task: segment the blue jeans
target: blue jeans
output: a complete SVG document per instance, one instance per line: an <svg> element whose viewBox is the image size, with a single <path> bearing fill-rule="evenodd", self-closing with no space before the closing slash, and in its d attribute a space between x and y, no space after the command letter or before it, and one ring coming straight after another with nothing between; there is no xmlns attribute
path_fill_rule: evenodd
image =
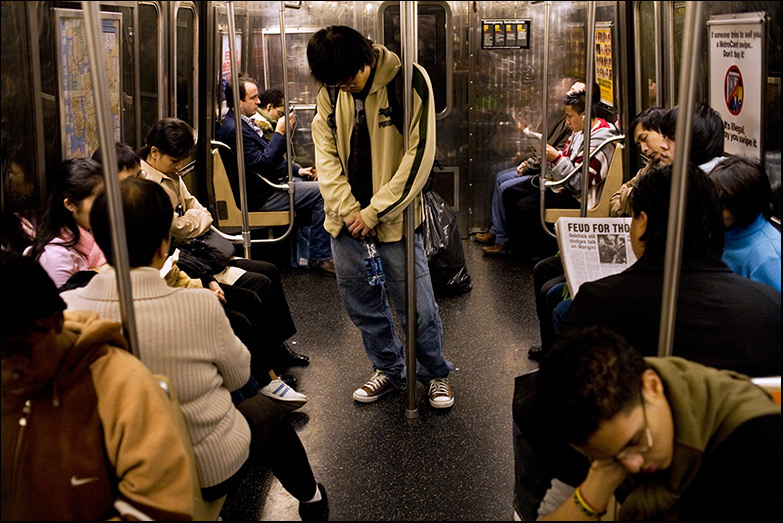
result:
<svg viewBox="0 0 783 523"><path fill-rule="evenodd" d="M306 227L309 231L310 246L309 251L309 260L316 262L332 259L330 237L324 228L324 220L325 216L323 199L320 192L317 181L307 181L294 177L294 206L296 211L302 213L310 213L311 219L311 226ZM275 191L259 210L264 211L288 210L288 193L283 191ZM304 226L301 233L306 234Z"/></svg>
<svg viewBox="0 0 783 523"><path fill-rule="evenodd" d="M332 247L339 291L347 313L352 321L361 331L365 349L374 369L383 371L394 385L402 389L405 385L405 362L403 345L397 334L391 309L385 291L389 292L404 331L406 322L405 291L405 240L377 244L386 279L385 285L370 286L367 280L364 261L365 251L363 241L355 239L344 229L337 238L332 238ZM425 383L436 377L446 377L453 368L453 364L444 358L442 348L442 325L433 291L421 236L417 233L415 243L417 330L416 341L417 379Z"/></svg>
<svg viewBox="0 0 783 523"><path fill-rule="evenodd" d="M497 176L492 198L492 225L489 231L496 236L495 244L505 244L507 240L506 215L502 197L503 191L508 187L521 183L531 176L526 175L521 177L517 176L517 172L516 168L511 168L500 172Z"/></svg>
<svg viewBox="0 0 783 523"><path fill-rule="evenodd" d="M571 299L567 299L560 302L554 309L552 314L553 318L553 323L555 332L559 334L561 330L572 301Z"/></svg>

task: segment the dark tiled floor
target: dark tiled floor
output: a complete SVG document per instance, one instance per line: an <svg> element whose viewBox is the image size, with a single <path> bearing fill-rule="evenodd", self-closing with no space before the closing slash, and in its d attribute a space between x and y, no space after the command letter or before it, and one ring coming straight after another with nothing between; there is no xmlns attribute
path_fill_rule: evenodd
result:
<svg viewBox="0 0 783 523"><path fill-rule="evenodd" d="M363 349L360 334L348 319L338 295L335 280L302 270L286 271L283 283L298 327L293 348L310 356L311 366L291 371L299 378L299 389L311 399L304 408L290 416L307 450L317 479L326 485L329 493L332 520L512 520L513 465L511 403L514 377L534 366L526 357L528 347L539 342L532 290L532 262L511 258L482 258L479 244L463 240L467 268L473 279L473 290L465 295L438 299L444 328L444 353L457 367L450 377L456 398L454 407L440 412L428 406L423 385L418 385L419 420L405 419L405 394L398 394L373 404L357 404L350 395L373 373ZM228 500L223 513L223 519L255 519L269 487L268 474L260 471L244 482L242 500Z"/></svg>

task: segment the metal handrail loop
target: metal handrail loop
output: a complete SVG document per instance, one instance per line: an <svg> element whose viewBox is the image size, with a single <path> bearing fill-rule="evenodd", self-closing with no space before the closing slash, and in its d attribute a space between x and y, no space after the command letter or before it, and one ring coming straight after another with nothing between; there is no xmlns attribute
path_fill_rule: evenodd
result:
<svg viewBox="0 0 783 523"><path fill-rule="evenodd" d="M623 135L617 135L606 139L593 150L589 154L587 160L588 165L591 160L608 145L617 142L623 141L626 137ZM584 168L584 159L583 163L575 167L563 178L559 180L546 180L545 183L546 187L558 187L564 184L578 172Z"/></svg>

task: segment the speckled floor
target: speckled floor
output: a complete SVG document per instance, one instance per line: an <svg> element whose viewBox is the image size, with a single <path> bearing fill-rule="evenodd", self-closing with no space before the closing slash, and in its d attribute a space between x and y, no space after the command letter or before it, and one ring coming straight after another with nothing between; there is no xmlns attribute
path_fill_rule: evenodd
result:
<svg viewBox="0 0 783 523"><path fill-rule="evenodd" d="M298 377L300 390L311 398L307 406L289 415L306 447L317 480L327 486L332 520L512 520L513 467L511 403L514 377L534 367L526 356L529 346L540 342L532 292L532 262L513 258L483 258L478 244L465 240L463 244L468 271L473 279L473 290L461 296L438 299L444 330L444 352L457 368L450 376L455 395L455 407L439 412L429 406L423 385L418 385L419 420L406 420L404 394L392 395L372 404L358 404L350 396L373 373L358 331L346 316L334 280L305 270L287 270L283 282L298 329L293 348L310 356L311 366L290 370ZM298 520L297 505L265 471L259 470L244 481L241 499L228 499L222 514L223 519Z"/></svg>

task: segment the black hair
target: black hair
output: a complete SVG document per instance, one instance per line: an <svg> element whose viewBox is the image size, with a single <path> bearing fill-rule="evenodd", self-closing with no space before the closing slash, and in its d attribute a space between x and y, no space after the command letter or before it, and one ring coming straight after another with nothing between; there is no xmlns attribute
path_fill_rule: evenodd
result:
<svg viewBox="0 0 783 523"><path fill-rule="evenodd" d="M33 326L34 322L66 309L66 304L61 298L54 283L43 268L35 261L16 252L3 249L0 255L0 296L2 296L2 313L0 317L2 324L2 357L14 355L14 344L6 344L6 339L12 332L27 329Z"/></svg>
<svg viewBox="0 0 783 523"><path fill-rule="evenodd" d="M721 208L714 184L702 170L691 163L688 167L688 176L682 256L683 264L695 264L703 260L721 259L724 243L724 231ZM631 194L631 204L633 215L638 216L644 211L647 216L646 232L640 238L644 243L644 257L662 263L666 247L672 172L672 165L663 166L659 165L651 169L639 179Z"/></svg>
<svg viewBox="0 0 783 523"><path fill-rule="evenodd" d="M586 90L580 90L578 91L573 91L566 95L562 102L564 106L570 106L579 114L585 113L586 101ZM594 82L593 86L592 95L591 113L594 119L596 116L596 106L600 100L600 88L598 84Z"/></svg>
<svg viewBox="0 0 783 523"><path fill-rule="evenodd" d="M312 75L315 80L326 85L334 85L344 82L353 77L365 66L373 66L376 60L376 54L371 40L367 39L351 27L335 25L324 28L315 33L308 42L307 49L307 56Z"/></svg>
<svg viewBox="0 0 783 523"><path fill-rule="evenodd" d="M665 109L658 107L650 107L638 113L632 122L630 128L633 133L638 125L641 124L643 129L650 131L660 132L662 120L667 111Z"/></svg>
<svg viewBox="0 0 783 523"><path fill-rule="evenodd" d="M710 178L715 184L719 200L722 206L732 214L735 220L733 227L744 227L752 223L760 214L768 219L771 213L772 192L770 183L763 166L760 162L740 157L730 157L717 165L710 174Z"/></svg>
<svg viewBox="0 0 783 523"><path fill-rule="evenodd" d="M176 118L164 118L155 123L146 134L145 140L145 144L139 152L140 157L146 160L153 146L157 147L163 154L167 154L176 160L181 160L190 156L195 148L194 131L192 127L184 121Z"/></svg>
<svg viewBox="0 0 783 523"><path fill-rule="evenodd" d="M141 164L141 158L137 152L130 146L122 142L116 142L116 155L118 172L127 169L132 169ZM103 162L101 149L99 147L92 156L92 159L102 164Z"/></svg>
<svg viewBox="0 0 783 523"><path fill-rule="evenodd" d="M642 375L648 367L642 355L630 346L625 338L611 330L596 326L564 331L542 359L537 378L536 400L545 414L547 423L574 445L581 446L597 431L601 424L641 404Z"/></svg>
<svg viewBox="0 0 783 523"><path fill-rule="evenodd" d="M259 94L259 101L262 108L264 108L270 104L274 107L278 107L284 105L284 94L278 89L268 89Z"/></svg>
<svg viewBox="0 0 783 523"><path fill-rule="evenodd" d="M723 120L719 113L706 104L697 103L694 109L692 121L690 161L698 165L705 163L716 157L722 156L724 152L724 135ZM673 140L675 136L678 109L677 105L666 113L661 121L661 134Z"/></svg>
<svg viewBox="0 0 783 523"><path fill-rule="evenodd" d="M67 199L76 205L80 205L83 200L92 195L95 188L103 183L103 173L102 166L97 162L89 158L77 158L62 162L46 207L37 228L30 255L37 260L47 245L57 238L61 236L63 228L67 228L70 232L72 238L57 242L67 248L75 246L80 241L80 234L78 226L71 211L65 207L64 200Z"/></svg>
<svg viewBox="0 0 783 523"><path fill-rule="evenodd" d="M239 76L239 82L238 87L240 100L243 101L246 95L246 90L245 83L251 83L257 86L257 81L253 78L246 74L240 73ZM234 108L234 96L232 80L228 79L225 90L226 103L230 110Z"/></svg>
<svg viewBox="0 0 783 523"><path fill-rule="evenodd" d="M157 250L165 239L169 238L173 212L173 208L169 198L164 189L158 184L149 180L131 177L122 180L120 184L130 268L149 266ZM108 263L114 265L113 254L111 246L111 232L107 199L104 191L96 198L90 213L90 219L93 226L93 234L98 245L103 251Z"/></svg>

